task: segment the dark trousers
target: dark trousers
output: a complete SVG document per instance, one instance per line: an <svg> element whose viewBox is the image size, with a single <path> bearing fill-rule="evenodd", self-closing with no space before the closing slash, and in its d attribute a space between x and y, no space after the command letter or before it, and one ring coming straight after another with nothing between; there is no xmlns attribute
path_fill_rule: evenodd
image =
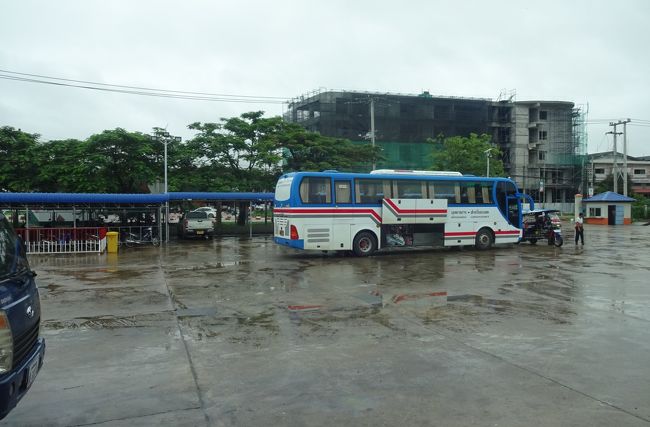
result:
<svg viewBox="0 0 650 427"><path fill-rule="evenodd" d="M582 228L576 228L575 233L575 242L576 246L578 243L579 238L580 240L582 245L584 245L584 232Z"/></svg>

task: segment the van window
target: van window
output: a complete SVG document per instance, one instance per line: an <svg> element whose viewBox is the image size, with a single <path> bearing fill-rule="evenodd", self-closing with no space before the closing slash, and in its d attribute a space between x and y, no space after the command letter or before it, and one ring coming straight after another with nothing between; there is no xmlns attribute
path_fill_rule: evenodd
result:
<svg viewBox="0 0 650 427"><path fill-rule="evenodd" d="M302 203L309 204L330 204L332 200L331 193L331 178L306 177L301 181L300 188L300 196Z"/></svg>

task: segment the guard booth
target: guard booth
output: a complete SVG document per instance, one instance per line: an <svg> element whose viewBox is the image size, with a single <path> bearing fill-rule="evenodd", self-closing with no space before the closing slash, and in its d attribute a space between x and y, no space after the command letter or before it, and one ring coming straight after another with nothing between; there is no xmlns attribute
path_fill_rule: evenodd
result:
<svg viewBox="0 0 650 427"><path fill-rule="evenodd" d="M589 224L614 225L632 224L631 206L635 199L616 193L609 191L608 192L597 194L590 198L583 199L585 219L585 222Z"/></svg>

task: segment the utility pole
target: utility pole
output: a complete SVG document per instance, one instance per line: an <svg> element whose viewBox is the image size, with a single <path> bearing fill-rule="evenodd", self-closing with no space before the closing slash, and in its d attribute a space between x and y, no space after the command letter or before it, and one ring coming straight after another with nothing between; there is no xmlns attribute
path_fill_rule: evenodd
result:
<svg viewBox="0 0 650 427"><path fill-rule="evenodd" d="M181 142L181 136L171 136L165 129L159 128L154 128L154 135L150 135L150 138L155 141L161 141L164 145L164 192L166 197L165 204L165 243L169 243L169 202L168 197L167 156L167 145L171 142Z"/></svg>
<svg viewBox="0 0 650 427"><path fill-rule="evenodd" d="M623 145L624 155L624 162L623 160L624 168L624 179L623 183L624 187L624 196L628 197L628 177L627 154L627 146L626 127L627 123L631 121L629 118L624 121L623 122L624 129L623 133L624 139Z"/></svg>
<svg viewBox="0 0 650 427"><path fill-rule="evenodd" d="M610 122L610 126L614 128L614 132L606 132L609 134L613 134L613 168L612 172L613 178L613 189L616 194L618 191L618 178L623 176L618 165L617 139L617 135L621 135L621 132L616 132L616 127L621 124L625 125L627 123L631 121L628 118L627 120L615 122ZM627 196L627 153L626 138L624 137L624 174L624 190Z"/></svg>
<svg viewBox="0 0 650 427"><path fill-rule="evenodd" d="M371 141L373 149L373 160L372 167L374 171L376 167L374 154L375 144L375 124L374 103L374 97L370 97L370 105L371 137Z"/></svg>

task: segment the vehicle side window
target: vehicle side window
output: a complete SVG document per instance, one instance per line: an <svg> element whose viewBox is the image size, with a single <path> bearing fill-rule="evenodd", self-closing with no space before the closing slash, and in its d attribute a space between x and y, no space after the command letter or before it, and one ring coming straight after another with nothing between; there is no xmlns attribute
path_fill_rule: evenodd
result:
<svg viewBox="0 0 650 427"><path fill-rule="evenodd" d="M448 204L456 203L460 203L460 189L458 183L447 181L439 181L441 182L436 182L433 195L430 191L429 197L437 199L447 199Z"/></svg>
<svg viewBox="0 0 650 427"><path fill-rule="evenodd" d="M19 255L16 252L16 241L9 224L4 217L0 217L0 277L12 273L15 268L16 257Z"/></svg>
<svg viewBox="0 0 650 427"><path fill-rule="evenodd" d="M331 185L331 178L308 177L304 177L300 185L300 197L303 204L328 204L332 202Z"/></svg>
<svg viewBox="0 0 650 427"><path fill-rule="evenodd" d="M351 189L349 181L335 181L335 185L336 201L337 204L349 204L352 202L351 195Z"/></svg>
<svg viewBox="0 0 650 427"><path fill-rule="evenodd" d="M396 180L397 194L397 198L406 199L419 199L426 198L426 183L421 181L409 180Z"/></svg>
<svg viewBox="0 0 650 427"><path fill-rule="evenodd" d="M389 180L369 179L357 179L355 182L355 187L356 203L367 204L381 204L383 198L392 198L391 185Z"/></svg>

